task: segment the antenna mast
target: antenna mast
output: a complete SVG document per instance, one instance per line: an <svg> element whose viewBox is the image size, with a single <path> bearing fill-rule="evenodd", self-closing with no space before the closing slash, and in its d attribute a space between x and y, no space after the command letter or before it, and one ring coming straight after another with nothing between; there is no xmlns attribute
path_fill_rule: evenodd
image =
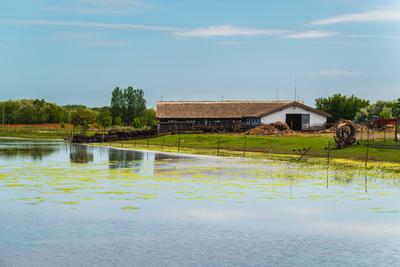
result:
<svg viewBox="0 0 400 267"><path fill-rule="evenodd" d="M277 81L276 94L276 101L280 100L279 99L279 80Z"/></svg>

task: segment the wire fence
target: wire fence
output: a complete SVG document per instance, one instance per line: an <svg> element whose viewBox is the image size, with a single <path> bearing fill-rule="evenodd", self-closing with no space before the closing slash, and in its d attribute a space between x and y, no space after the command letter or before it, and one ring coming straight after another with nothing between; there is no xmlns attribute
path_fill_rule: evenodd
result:
<svg viewBox="0 0 400 267"><path fill-rule="evenodd" d="M228 138L228 140L221 135L205 135L203 141L201 137L195 139L189 135L175 136L166 136L154 138L129 140L125 141L111 142L109 146L132 149L144 149L168 152L187 153L221 156L250 157L267 158L274 156L284 157L294 161L303 161L312 158L322 160L328 164L337 159L345 159L356 160L364 163L366 168L370 162L390 162L399 164L400 169L400 143L394 142L394 139L379 139L371 134L361 140L361 136L356 144L347 148L337 149L333 137L329 138L324 137L316 138L303 138L296 143L296 139L275 137L275 139L259 137L245 136L241 137L235 136L234 142ZM291 140L293 141L285 144L285 140Z"/></svg>
<svg viewBox="0 0 400 267"><path fill-rule="evenodd" d="M396 133L395 129L391 128L387 128L385 127L383 128L378 130L374 129L369 129L361 128L357 131L357 135L356 137L357 141L372 141L379 140L383 142L390 142L396 139Z"/></svg>

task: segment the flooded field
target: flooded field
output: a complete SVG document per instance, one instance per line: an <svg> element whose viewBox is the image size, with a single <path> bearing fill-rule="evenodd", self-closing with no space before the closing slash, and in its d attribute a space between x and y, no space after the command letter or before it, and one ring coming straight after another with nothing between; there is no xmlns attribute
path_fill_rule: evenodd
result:
<svg viewBox="0 0 400 267"><path fill-rule="evenodd" d="M0 140L0 266L215 266L395 266L400 264L400 177L390 173L356 171L349 169L329 169L325 166L295 164L288 162L261 161L161 154L150 152L137 152L79 145L68 145L63 142Z"/></svg>

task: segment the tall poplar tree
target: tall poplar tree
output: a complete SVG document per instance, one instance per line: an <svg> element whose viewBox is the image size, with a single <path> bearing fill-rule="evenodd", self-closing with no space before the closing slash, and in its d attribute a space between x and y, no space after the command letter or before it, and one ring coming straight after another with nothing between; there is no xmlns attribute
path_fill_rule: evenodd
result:
<svg viewBox="0 0 400 267"><path fill-rule="evenodd" d="M118 87L116 87L112 92L111 104L111 108L112 122L114 126L117 123L115 122L121 121L123 113L124 99L122 89L121 89Z"/></svg>

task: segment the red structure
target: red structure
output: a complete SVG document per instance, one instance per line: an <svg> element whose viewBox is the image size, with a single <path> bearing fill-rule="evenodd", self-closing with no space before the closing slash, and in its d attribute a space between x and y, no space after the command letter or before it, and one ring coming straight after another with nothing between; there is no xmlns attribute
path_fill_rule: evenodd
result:
<svg viewBox="0 0 400 267"><path fill-rule="evenodd" d="M392 126L396 126L397 120L395 118L387 119L381 119L377 118L379 119L374 119L373 122L374 128L382 128L389 125Z"/></svg>

